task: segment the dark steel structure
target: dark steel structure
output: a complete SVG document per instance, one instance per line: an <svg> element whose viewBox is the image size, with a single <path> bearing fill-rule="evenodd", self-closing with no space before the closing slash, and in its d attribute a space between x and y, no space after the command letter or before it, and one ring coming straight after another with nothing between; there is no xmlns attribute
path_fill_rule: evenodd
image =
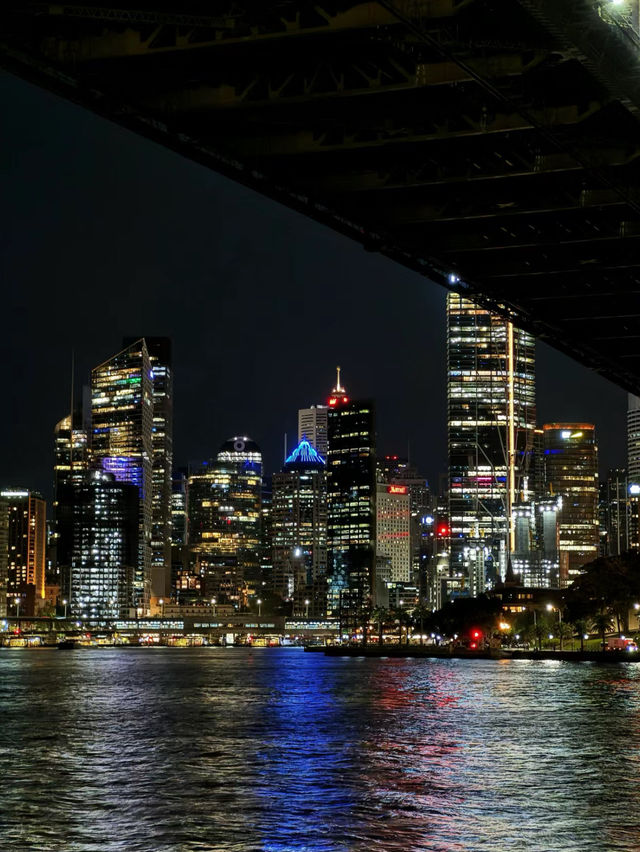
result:
<svg viewBox="0 0 640 852"><path fill-rule="evenodd" d="M504 315L632 392L640 393L640 87L637 0L407 0L360 2L353 0L235 0L123 2L117 8L89 5L6 2L1 13L0 61L5 68L241 182L360 241L367 250L378 251Z"/></svg>

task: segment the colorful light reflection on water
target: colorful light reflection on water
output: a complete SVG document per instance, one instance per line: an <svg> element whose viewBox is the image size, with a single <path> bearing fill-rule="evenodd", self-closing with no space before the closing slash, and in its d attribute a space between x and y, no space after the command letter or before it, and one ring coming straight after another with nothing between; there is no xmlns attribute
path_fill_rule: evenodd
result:
<svg viewBox="0 0 640 852"><path fill-rule="evenodd" d="M638 851L640 840L640 666L523 662L334 659L293 649L115 649L62 654L54 650L0 653L0 752L2 851L56 850L78 852L203 852L207 850L267 850L273 852L345 852L352 850L471 852L514 850Z"/></svg>

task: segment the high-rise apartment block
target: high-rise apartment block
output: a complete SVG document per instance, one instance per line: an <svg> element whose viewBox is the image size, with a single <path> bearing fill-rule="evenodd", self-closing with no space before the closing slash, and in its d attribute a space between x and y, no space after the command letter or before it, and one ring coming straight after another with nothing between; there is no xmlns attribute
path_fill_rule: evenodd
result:
<svg viewBox="0 0 640 852"><path fill-rule="evenodd" d="M356 616L370 599L373 591L375 560L376 522L375 411L373 400L351 400L342 386L339 377L328 402L327 498L328 502L328 614L334 616L346 610Z"/></svg>
<svg viewBox="0 0 640 852"><path fill-rule="evenodd" d="M304 439L308 440L312 447L324 458L326 458L327 452L327 439L328 407L323 405L315 405L298 411L298 443Z"/></svg>
<svg viewBox="0 0 640 852"><path fill-rule="evenodd" d="M7 489L0 492L0 501L5 504L2 514L6 516L6 551L3 561L6 557L6 596L8 613L13 614L35 615L45 597L46 523L46 503L39 493L23 489Z"/></svg>
<svg viewBox="0 0 640 852"><path fill-rule="evenodd" d="M94 466L114 475L116 481L133 483L138 489L138 556L133 583L135 608L149 612L151 592L151 560L153 485L153 425L154 421L153 378L150 358L145 340L141 339L134 342L93 370L91 380L91 458Z"/></svg>
<svg viewBox="0 0 640 852"><path fill-rule="evenodd" d="M281 472L273 475L271 520L272 528L272 583L274 592L286 600L293 601L293 615L324 616L326 609L327 517L325 461L309 442L303 439L287 459Z"/></svg>
<svg viewBox="0 0 640 852"><path fill-rule="evenodd" d="M546 480L549 493L562 497L562 505L558 519L558 544L560 564L560 585L564 587L572 582L581 572L582 566L597 557L599 542L598 507L598 472L597 449L594 424L580 423L553 423L543 425Z"/></svg>
<svg viewBox="0 0 640 852"><path fill-rule="evenodd" d="M482 308L460 294L449 293L447 299L448 439L449 465L449 516L451 531L451 573L466 579L466 587L460 592L476 595L505 575L508 554L514 543L510 520L512 507L525 484L533 441L536 417L535 394L535 343L530 334L513 326L511 322Z"/></svg>

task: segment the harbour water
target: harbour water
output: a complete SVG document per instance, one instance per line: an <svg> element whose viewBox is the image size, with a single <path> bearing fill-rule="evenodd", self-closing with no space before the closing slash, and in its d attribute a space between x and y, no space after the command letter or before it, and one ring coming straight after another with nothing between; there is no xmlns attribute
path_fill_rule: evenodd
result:
<svg viewBox="0 0 640 852"><path fill-rule="evenodd" d="M349 852L355 850L466 852L556 852L637 852L640 848L640 666L546 661L439 660L330 658L293 649L162 649L0 651L0 848L5 852L208 852L223 850L283 852Z"/></svg>

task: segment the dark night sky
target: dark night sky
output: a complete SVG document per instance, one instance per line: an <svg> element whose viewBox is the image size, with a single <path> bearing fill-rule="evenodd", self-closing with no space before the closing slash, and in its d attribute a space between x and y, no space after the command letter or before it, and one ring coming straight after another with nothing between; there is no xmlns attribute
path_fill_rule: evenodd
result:
<svg viewBox="0 0 640 852"><path fill-rule="evenodd" d="M313 222L129 132L8 75L0 76L0 100L4 129L0 146L2 169L2 333L0 337L4 410L0 423L0 484L36 488L51 494L52 427L68 411L70 351L75 348L78 380L118 349L123 334L171 335L175 347L175 464L212 455L225 438L238 433L250 434L263 448L267 473L279 468L285 430L294 440L299 407L324 400L333 383L335 364L342 364L344 382L352 396L374 396L377 402L379 451L404 453L409 439L413 458L433 481L446 465L444 307L443 289ZM597 423L603 468L624 464L626 395L619 389L544 345L538 347L538 421L581 419Z"/></svg>

